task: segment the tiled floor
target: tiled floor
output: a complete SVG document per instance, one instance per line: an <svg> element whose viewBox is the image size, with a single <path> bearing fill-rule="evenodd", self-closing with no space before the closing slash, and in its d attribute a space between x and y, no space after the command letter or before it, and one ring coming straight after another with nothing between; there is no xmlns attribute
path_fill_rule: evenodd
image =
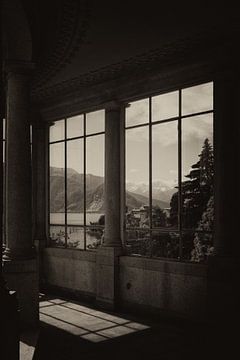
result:
<svg viewBox="0 0 240 360"><path fill-rule="evenodd" d="M158 317L134 316L124 313L111 313L95 309L85 304L54 297L50 297L40 301L40 317L41 323L39 340L35 352L34 360L47 360L98 359L102 358L106 360L162 359L217 359L218 354L229 353L230 349L221 339L222 332L215 328L211 328L203 324L194 324L181 321L163 320Z"/></svg>

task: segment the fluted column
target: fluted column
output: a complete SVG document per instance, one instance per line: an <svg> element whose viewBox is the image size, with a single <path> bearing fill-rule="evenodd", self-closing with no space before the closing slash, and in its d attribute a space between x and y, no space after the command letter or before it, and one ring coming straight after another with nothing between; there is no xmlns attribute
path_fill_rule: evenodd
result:
<svg viewBox="0 0 240 360"><path fill-rule="evenodd" d="M237 234L239 233L239 218L238 220L240 194L239 179L239 155L240 121L239 98L240 94L239 87L239 83L236 78L226 76L217 80L214 83L214 95L215 117L214 125L215 159L215 229L214 247L216 255L221 256L239 256L240 245Z"/></svg>
<svg viewBox="0 0 240 360"><path fill-rule="evenodd" d="M215 256L209 257L208 263L207 302L207 310L208 320L218 322L227 329L230 321L232 328L232 321L235 317L239 307L238 285L240 265L239 256L240 252L239 231L239 202L240 198L239 175L239 152L240 124L239 97L240 93L239 88L239 81L236 76L231 76L228 74L223 74L214 80L214 128L215 180L214 189L215 217L214 246Z"/></svg>
<svg viewBox="0 0 240 360"><path fill-rule="evenodd" d="M29 120L29 71L32 65L21 65L15 64L7 68L7 111L6 115L7 121L6 174L6 247L4 257L5 260L12 259L26 259L34 257L32 238L32 208L31 173L30 125Z"/></svg>
<svg viewBox="0 0 240 360"><path fill-rule="evenodd" d="M123 131L123 120L124 108L116 102L112 102L106 105L105 118L105 192L104 196L105 202L105 232L103 245L97 250L97 301L99 305L105 308L112 309L116 308L119 300L119 257L123 254L123 250L121 238L121 155L121 134Z"/></svg>
<svg viewBox="0 0 240 360"><path fill-rule="evenodd" d="M122 247L120 231L120 198L121 194L120 175L120 150L121 118L122 110L120 105L113 103L106 108L105 117L105 197L105 229L104 246L118 247Z"/></svg>
<svg viewBox="0 0 240 360"><path fill-rule="evenodd" d="M39 313L38 312L38 278L36 257L33 244L32 231L32 192L31 169L30 125L29 119L30 115L30 107L29 90L30 78L32 71L32 64L28 63L16 62L18 63L8 63L5 69L6 73L7 90L6 99L6 122L7 126L6 139L6 246L3 258L3 272L9 288L16 291L20 309L20 318L22 326L29 327L37 326Z"/></svg>

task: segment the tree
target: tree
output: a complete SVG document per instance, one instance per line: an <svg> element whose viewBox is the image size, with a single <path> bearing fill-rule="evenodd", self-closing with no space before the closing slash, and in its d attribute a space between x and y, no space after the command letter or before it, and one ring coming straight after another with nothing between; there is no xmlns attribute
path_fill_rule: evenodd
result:
<svg viewBox="0 0 240 360"><path fill-rule="evenodd" d="M203 144L202 150L199 156L199 160L191 166L190 172L185 177L188 179L181 183L182 196L181 197L182 207L181 220L183 229L196 229L204 231L210 231L213 229L204 224L213 221L213 182L214 168L213 149L208 139L206 138ZM193 236L189 233L185 233L184 236L183 257L197 261L202 257L201 252L203 254L207 253L211 247L211 234L203 233L196 233L194 236L194 251L191 255L193 244ZM172 196L170 204L170 224L173 226L177 225L178 219L178 202L179 192L177 191Z"/></svg>
<svg viewBox="0 0 240 360"><path fill-rule="evenodd" d="M211 145L207 137L204 142L202 150L199 156L199 161L191 166L191 170L189 174L184 177L190 179L182 182L182 208L183 212L182 217L182 224L184 228L195 228L200 220L202 215L206 208L209 200L213 192L213 175L214 171L213 164L213 150Z"/></svg>
<svg viewBox="0 0 240 360"><path fill-rule="evenodd" d="M214 249L213 246L213 236L212 234L214 218L214 203L213 196L211 196L208 202L207 207L205 211L202 215L202 217L197 228L197 230L204 231L202 232L196 232L195 234L193 244L194 242L194 247L191 253L191 260L194 261L198 262L205 261L208 257L208 256L212 254ZM206 232L210 231L210 233Z"/></svg>

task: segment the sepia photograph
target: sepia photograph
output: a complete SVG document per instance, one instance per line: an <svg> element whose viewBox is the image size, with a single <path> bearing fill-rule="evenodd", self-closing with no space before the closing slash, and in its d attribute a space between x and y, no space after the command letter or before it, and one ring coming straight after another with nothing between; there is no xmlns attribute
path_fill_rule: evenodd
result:
<svg viewBox="0 0 240 360"><path fill-rule="evenodd" d="M0 270L0 360L113 360L182 360L235 359L238 344L240 253L239 222L240 184L240 85L240 16L237 5L226 2L163 1L57 0L0 0L0 155L2 162L0 168Z"/></svg>

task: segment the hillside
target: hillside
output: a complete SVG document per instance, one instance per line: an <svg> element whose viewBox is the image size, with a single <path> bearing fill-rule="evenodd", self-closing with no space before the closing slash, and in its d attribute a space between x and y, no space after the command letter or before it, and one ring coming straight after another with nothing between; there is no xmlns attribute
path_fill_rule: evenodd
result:
<svg viewBox="0 0 240 360"><path fill-rule="evenodd" d="M67 184L68 200L67 208L69 212L82 212L84 209L84 176L72 169L68 169L67 174ZM104 192L103 179L104 178L90 174L86 174L86 207L87 211L95 211L100 212L104 211ZM64 212L64 191L65 187L64 182L64 171L60 168L50 167L50 212ZM148 198L144 195L133 193L127 190L126 195L126 201L128 209L139 208L140 206L148 204ZM163 208L168 207L169 203L153 199L153 205L157 205Z"/></svg>

